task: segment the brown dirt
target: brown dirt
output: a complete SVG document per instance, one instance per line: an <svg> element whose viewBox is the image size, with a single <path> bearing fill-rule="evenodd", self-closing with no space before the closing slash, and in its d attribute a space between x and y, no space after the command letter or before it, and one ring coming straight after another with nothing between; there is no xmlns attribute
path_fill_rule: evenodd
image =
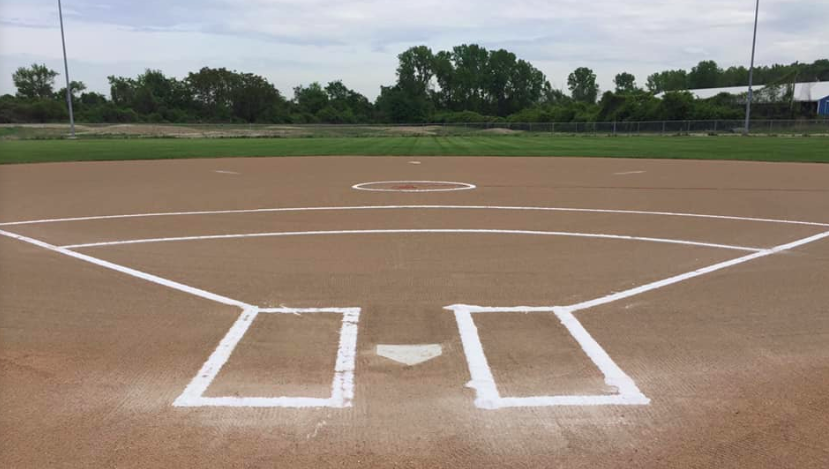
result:
<svg viewBox="0 0 829 469"><path fill-rule="evenodd" d="M483 133L487 133L501 135L513 135L522 133L522 131L518 130L499 128L493 128L491 129L487 129L482 131Z"/></svg>
<svg viewBox="0 0 829 469"><path fill-rule="evenodd" d="M454 302L504 306L566 304L600 296L745 254L708 248L622 241L519 235L410 233L238 239L129 245L80 249L85 253L263 306L361 306L354 407L346 409L175 408L171 406L239 315L237 310L0 236L0 409L0 467L67 467L695 467L820 468L829 466L828 422L829 348L829 239L576 314L583 325L652 401L649 406L569 407L481 410L473 405L474 395L454 316L441 308ZM628 160L440 157L409 166L407 158L293 158L51 164L0 167L0 221L111 214L286 207L416 204L551 206L707 213L829 222L829 167L822 165ZM57 244L158 237L279 231L452 228L547 230L636 235L768 247L809 236L828 228L722 220L593 213L453 210L449 209L246 213L103 220L0 227ZM209 390L208 395L324 396L331 379L338 322L337 316L259 315ZM597 370L558 320L549 314L491 313L474 319L502 395L610 393ZM355 183L385 180L446 180L476 183L478 190L428 193L377 193L350 190ZM373 353L378 343L440 343L444 355L420 365L406 368Z"/></svg>
<svg viewBox="0 0 829 469"><path fill-rule="evenodd" d="M390 133L401 134L424 135L436 135L437 131L441 128L437 126L395 126L393 127L387 127L386 131Z"/></svg>

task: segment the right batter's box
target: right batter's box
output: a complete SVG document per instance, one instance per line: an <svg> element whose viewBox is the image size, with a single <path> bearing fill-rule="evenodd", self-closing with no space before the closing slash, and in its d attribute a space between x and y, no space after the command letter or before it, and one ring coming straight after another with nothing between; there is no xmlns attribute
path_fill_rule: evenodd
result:
<svg viewBox="0 0 829 469"><path fill-rule="evenodd" d="M445 308L454 312L471 377L468 386L476 391L475 406L484 409L520 407L623 405L647 405L650 401L638 388L634 382L610 357L566 307L489 307L465 305L453 305Z"/></svg>

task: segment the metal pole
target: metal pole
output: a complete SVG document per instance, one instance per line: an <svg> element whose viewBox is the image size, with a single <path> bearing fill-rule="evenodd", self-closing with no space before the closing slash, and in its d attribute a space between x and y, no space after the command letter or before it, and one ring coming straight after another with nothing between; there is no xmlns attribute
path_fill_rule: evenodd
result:
<svg viewBox="0 0 829 469"><path fill-rule="evenodd" d="M75 139L75 129L73 109L72 100L72 96L70 86L70 81L67 58L63 24L61 0L58 0L59 14L64 61L66 85L66 97L69 111L71 135L70 138Z"/></svg>
<svg viewBox="0 0 829 469"><path fill-rule="evenodd" d="M750 121L751 105L753 94L752 85L753 87L753 72L755 56L757 31L759 11L759 0L756 0L755 17L753 38L750 68L749 73L749 79L745 121L744 132L745 136L749 134L750 126Z"/></svg>

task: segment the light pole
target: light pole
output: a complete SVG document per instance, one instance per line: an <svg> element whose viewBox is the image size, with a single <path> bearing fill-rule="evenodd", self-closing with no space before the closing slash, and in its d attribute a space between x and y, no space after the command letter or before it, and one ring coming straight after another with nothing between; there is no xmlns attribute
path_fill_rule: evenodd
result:
<svg viewBox="0 0 829 469"><path fill-rule="evenodd" d="M70 138L75 139L75 129L72 100L72 95L70 87L70 80L68 68L68 62L67 58L63 24L61 0L58 0L59 14L61 33L65 71L66 87L66 96L69 113L71 134Z"/></svg>
<svg viewBox="0 0 829 469"><path fill-rule="evenodd" d="M747 97L745 122L744 131L743 130L744 135L748 135L750 130L750 122L751 104L753 96L753 92L752 88L753 84L753 72L755 56L757 29L759 10L759 0L756 0L754 27L751 58L749 74L748 94Z"/></svg>

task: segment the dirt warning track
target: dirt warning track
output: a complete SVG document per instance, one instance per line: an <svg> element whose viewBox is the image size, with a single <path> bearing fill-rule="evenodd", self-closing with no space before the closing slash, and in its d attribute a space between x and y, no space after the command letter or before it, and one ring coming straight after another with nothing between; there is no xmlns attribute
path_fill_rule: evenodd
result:
<svg viewBox="0 0 829 469"><path fill-rule="evenodd" d="M0 379L0 423L5 439L0 459L8 467L607 467L825 467L829 462L828 429L829 354L829 168L821 165L591 159L491 158L369 158L344 157L205 160L25 165L0 167ZM430 350L429 356L405 364L405 351Z"/></svg>

